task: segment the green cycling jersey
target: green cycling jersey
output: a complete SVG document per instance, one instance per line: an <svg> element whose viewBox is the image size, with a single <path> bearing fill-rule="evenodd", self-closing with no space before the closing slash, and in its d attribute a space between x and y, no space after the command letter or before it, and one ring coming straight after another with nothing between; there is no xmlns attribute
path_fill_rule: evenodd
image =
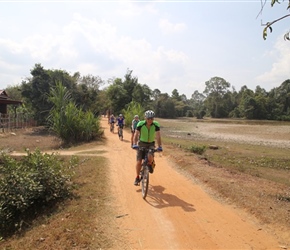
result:
<svg viewBox="0 0 290 250"><path fill-rule="evenodd" d="M146 124L146 120L143 120L138 122L136 130L138 130L140 133L140 139L138 139L142 142L147 142L149 143L154 142L155 138L155 133L156 131L160 131L160 126L158 122L157 121L153 121L149 129L147 128Z"/></svg>

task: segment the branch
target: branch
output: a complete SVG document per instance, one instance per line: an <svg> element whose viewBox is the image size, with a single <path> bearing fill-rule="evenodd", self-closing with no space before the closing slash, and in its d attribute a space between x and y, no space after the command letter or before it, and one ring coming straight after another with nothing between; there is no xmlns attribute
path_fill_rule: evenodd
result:
<svg viewBox="0 0 290 250"><path fill-rule="evenodd" d="M265 23L267 24L262 24L262 26L266 26L266 28L268 28L273 24L285 18L290 16L290 14L288 14L284 16L271 22Z"/></svg>
<svg viewBox="0 0 290 250"><path fill-rule="evenodd" d="M262 26L266 26L263 31L263 39L266 40L267 34L267 29L271 30L269 31L272 32L272 28L271 26L275 23L285 18L290 16L290 14L289 14L287 15L286 15L271 22L269 22L265 24L261 24ZM285 34L284 39L286 40L290 40L289 37L289 32Z"/></svg>
<svg viewBox="0 0 290 250"><path fill-rule="evenodd" d="M262 15L262 10L263 12L264 7L266 4L267 0L264 0L264 4L262 1L262 0L261 1L261 9L256 18L257 19L259 15ZM289 1L290 1L290 0L289 0Z"/></svg>

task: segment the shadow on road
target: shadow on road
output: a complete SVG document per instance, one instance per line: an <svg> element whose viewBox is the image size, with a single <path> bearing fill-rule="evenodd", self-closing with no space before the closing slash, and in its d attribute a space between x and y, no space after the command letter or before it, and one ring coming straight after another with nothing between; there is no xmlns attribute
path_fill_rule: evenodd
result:
<svg viewBox="0 0 290 250"><path fill-rule="evenodd" d="M165 193L165 188L159 185L155 186L151 185L150 186L146 200L147 203L156 208L173 207L181 207L184 211L188 212L192 212L196 211L194 208L193 204L187 203L188 202L182 200L173 194Z"/></svg>

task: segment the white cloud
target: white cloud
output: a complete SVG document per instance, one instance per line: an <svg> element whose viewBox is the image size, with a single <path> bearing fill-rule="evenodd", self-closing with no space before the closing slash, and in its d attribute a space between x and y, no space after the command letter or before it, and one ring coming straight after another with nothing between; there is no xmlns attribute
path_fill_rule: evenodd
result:
<svg viewBox="0 0 290 250"><path fill-rule="evenodd" d="M278 37L273 50L269 51L266 56L271 58L274 62L273 62L270 70L257 77L256 80L268 84L272 88L278 86L284 81L288 79L290 79L290 47L288 42L283 40L282 36Z"/></svg>
<svg viewBox="0 0 290 250"><path fill-rule="evenodd" d="M159 23L159 27L161 30L163 34L171 34L183 32L185 29L186 31L186 24L182 23L178 23L174 24L172 23L167 19L160 19Z"/></svg>

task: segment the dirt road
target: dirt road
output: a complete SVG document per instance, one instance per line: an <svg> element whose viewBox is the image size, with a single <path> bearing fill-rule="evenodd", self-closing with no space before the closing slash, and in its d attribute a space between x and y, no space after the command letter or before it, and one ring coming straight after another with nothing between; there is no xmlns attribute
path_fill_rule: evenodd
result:
<svg viewBox="0 0 290 250"><path fill-rule="evenodd" d="M130 148L130 134L124 130L124 141L119 140L117 134L110 133L107 120L103 118L102 123L107 140L108 152L104 154L109 160L108 172L110 172L112 193L116 195L112 204L117 212L115 220L116 226L111 230L118 230L123 237L116 239L114 245L128 249L281 249L278 241L273 235L243 212L230 206L221 203L209 195L192 179L179 172L162 153L156 153L156 167L154 173L150 175L150 183L149 190L146 200L142 199L140 187L133 186L135 175L135 158L136 152Z"/></svg>

